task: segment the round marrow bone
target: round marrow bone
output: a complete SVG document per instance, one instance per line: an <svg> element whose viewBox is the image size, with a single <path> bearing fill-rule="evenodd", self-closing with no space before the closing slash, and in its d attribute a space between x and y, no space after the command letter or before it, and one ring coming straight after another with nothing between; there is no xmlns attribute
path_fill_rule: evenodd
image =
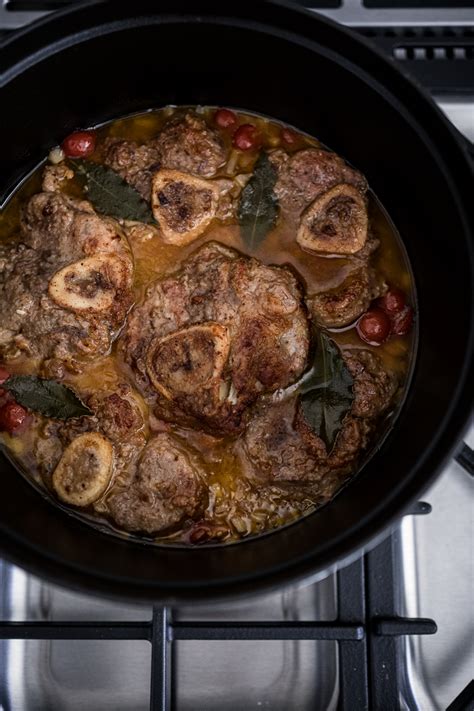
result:
<svg viewBox="0 0 474 711"><path fill-rule="evenodd" d="M89 311L100 313L108 311L113 305L117 291L126 287L130 271L130 266L124 259L107 254L103 254L83 259L67 266L58 271L50 280L48 289L50 297L61 307L80 312Z"/></svg>
<svg viewBox="0 0 474 711"><path fill-rule="evenodd" d="M105 491L110 481L113 467L113 447L110 441L98 432L87 432L75 438L65 450L53 474L52 481L53 486L58 496L63 502L77 506L84 507L96 501Z"/></svg>
<svg viewBox="0 0 474 711"><path fill-rule="evenodd" d="M215 216L217 211L220 189L218 184L188 174L173 170L163 169L155 173L153 178L151 198L153 214L160 226L164 241L176 245L186 245L201 235Z"/></svg>
<svg viewBox="0 0 474 711"><path fill-rule="evenodd" d="M227 328L215 322L209 322L176 331L162 338L155 338L148 347L146 362L147 373L155 389L170 400L180 395L191 394L198 388L206 388L218 382L228 358L230 346L230 335Z"/></svg>
<svg viewBox="0 0 474 711"><path fill-rule="evenodd" d="M299 245L304 249L310 251L334 254L353 254L359 251L364 246L367 239L368 219L365 200L357 188L348 184L338 184L316 198L303 214L296 238Z"/></svg>

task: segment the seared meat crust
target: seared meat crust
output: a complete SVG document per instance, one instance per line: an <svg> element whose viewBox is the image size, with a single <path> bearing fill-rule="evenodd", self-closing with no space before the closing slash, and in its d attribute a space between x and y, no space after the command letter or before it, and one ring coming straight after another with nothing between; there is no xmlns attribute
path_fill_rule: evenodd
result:
<svg viewBox="0 0 474 711"><path fill-rule="evenodd" d="M110 137L104 141L104 163L117 172L141 194L146 200L150 200L153 175L161 168L174 170L206 178L212 177L226 161L226 150L217 132L208 126L203 119L192 113L188 113L172 118L162 129L158 136L142 144Z"/></svg>
<svg viewBox="0 0 474 711"><path fill-rule="evenodd" d="M340 328L351 324L367 310L372 300L383 294L386 289L385 284L378 280L373 269L364 264L349 273L342 283L333 289L311 296L307 300L308 309L319 325L329 328Z"/></svg>
<svg viewBox="0 0 474 711"><path fill-rule="evenodd" d="M74 176L74 171L63 162L56 165L46 165L44 169L42 187L44 192L59 192L63 185L64 181L71 180Z"/></svg>
<svg viewBox="0 0 474 711"><path fill-rule="evenodd" d="M358 350L349 350L344 353L344 359L349 370L354 379L353 391L354 397L351 413L354 417L366 419L374 419L388 409L397 386L396 378L385 370L379 357L371 351L362 349Z"/></svg>
<svg viewBox="0 0 474 711"><path fill-rule="evenodd" d="M203 472L196 454L190 453L189 448L184 449L177 438L162 432L149 441L141 456L134 479L126 489L113 491L107 499L108 511L119 527L129 531L145 532L151 534L168 530L179 525L184 519L194 517L205 505L205 490L202 482Z"/></svg>
<svg viewBox="0 0 474 711"><path fill-rule="evenodd" d="M99 217L88 202L73 200L56 192L45 192L32 196L22 216L22 243L3 247L0 262L0 301L2 313L2 323L0 329L0 357L7 361L14 359L23 353L39 359L42 374L61 378L65 367L78 369L77 358L90 358L107 351L115 333L121 325L131 304L133 265L126 240L121 234L119 225L110 219Z"/></svg>
<svg viewBox="0 0 474 711"><path fill-rule="evenodd" d="M206 178L214 176L219 168L226 162L226 149L217 132L209 127L204 120L192 113L187 113L182 117L173 118L164 127L158 136L153 142L160 156L162 167L193 174Z"/></svg>
<svg viewBox="0 0 474 711"><path fill-rule="evenodd" d="M331 498L353 470L357 460L367 445L371 434L379 418L389 407L397 388L397 380L385 371L379 358L370 351L360 350L346 350L343 355L346 364L354 378L354 401L337 436L333 449L328 453L325 443L309 426L297 401L293 398L275 403L269 400L258 407L244 434L242 449L244 461L249 477L260 484L282 487L293 500L303 500L308 496L317 503L323 503Z"/></svg>
<svg viewBox="0 0 474 711"><path fill-rule="evenodd" d="M366 201L367 182L361 173L347 164L343 159L336 154L320 148L306 148L290 155L280 149L274 151L269 154L278 175L274 190L282 210L298 223L296 239L301 248L310 252L331 255L361 255L368 242L368 221Z"/></svg>
<svg viewBox="0 0 474 711"><path fill-rule="evenodd" d="M113 445L115 466L114 482L122 483L130 480L131 472L139 454L145 445L144 419L135 394L127 384L123 383L118 385L115 391L99 391L89 395L82 393L83 400L95 414L62 421L48 420L44 419L40 427L40 435L35 442L35 456L41 473L46 483L50 483L51 476L58 463L65 448L80 435L89 432L97 432L107 438ZM96 509L104 511L100 503L95 505Z"/></svg>
<svg viewBox="0 0 474 711"><path fill-rule="evenodd" d="M242 416L247 406L256 400L261 393L274 391L295 381L304 370L308 349L308 325L299 286L293 275L286 268L269 267L216 243L208 243L191 255L178 273L157 282L148 289L144 301L132 310L119 346L126 362L131 366L138 385L152 403L158 416L170 420L224 432L237 432L242 426Z"/></svg>
<svg viewBox="0 0 474 711"><path fill-rule="evenodd" d="M319 196L340 183L344 183L354 186L363 195L367 189L367 184L363 175L358 171L350 166L340 157L336 154L319 148L307 148L290 155L280 149L270 153L270 158L278 172L278 178L274 190L282 208L291 212L301 212L305 207Z"/></svg>
<svg viewBox="0 0 474 711"><path fill-rule="evenodd" d="M140 145L134 141L123 140L109 137L104 142L104 164L117 172L142 195L145 200L150 200L152 179L155 171L159 169L161 165L160 155L154 143L148 142Z"/></svg>

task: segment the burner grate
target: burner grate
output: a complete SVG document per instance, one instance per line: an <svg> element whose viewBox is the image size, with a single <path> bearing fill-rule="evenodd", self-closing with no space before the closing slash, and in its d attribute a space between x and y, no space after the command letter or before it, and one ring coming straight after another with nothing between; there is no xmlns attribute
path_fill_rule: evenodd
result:
<svg viewBox="0 0 474 711"><path fill-rule="evenodd" d="M402 666L397 641L400 635L433 634L437 628L434 620L419 618L404 618L397 615L395 564L393 552L394 534L365 556L337 572L339 618L330 622L264 622L219 622L173 621L172 608L155 606L151 620L130 622L0 622L0 639L79 640L145 640L152 644L150 706L151 711L169 711L172 707L172 644L180 640L232 641L237 640L332 640L338 642L341 680L339 708L355 711L371 708L392 708L385 703L389 700L397 707L400 690L400 677ZM431 507L420 501L407 515L422 515L430 512ZM391 669L391 674L384 674L383 669Z"/></svg>
<svg viewBox="0 0 474 711"><path fill-rule="evenodd" d="M49 640L97 640L148 641L152 644L150 703L150 711L169 711L174 708L172 694L173 642L186 641L329 640L338 642L340 678L338 708L342 711L364 711L368 709L400 708L402 698L409 708L417 708L408 680L399 638L403 636L428 635L437 633L436 621L427 618L399 616L398 560L396 554L400 544L398 530L364 556L337 572L338 619L328 622L293 621L289 622L259 621L248 622L192 621L174 621L172 607L154 606L151 620L115 622L0 622L0 640L28 639ZM447 711L472 711L474 707L474 682L470 682L449 707ZM472 474L473 450L464 443L456 458L468 473ZM428 515L431 511L431 505L419 500L404 515Z"/></svg>

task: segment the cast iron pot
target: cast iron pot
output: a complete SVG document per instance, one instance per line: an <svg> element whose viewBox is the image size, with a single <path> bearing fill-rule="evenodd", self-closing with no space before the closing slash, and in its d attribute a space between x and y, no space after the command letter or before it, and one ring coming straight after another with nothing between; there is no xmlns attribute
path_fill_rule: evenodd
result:
<svg viewBox="0 0 474 711"><path fill-rule="evenodd" d="M393 429L360 474L324 509L280 531L233 545L184 549L151 546L125 541L95 530L47 502L5 458L1 458L0 542L1 554L36 573L69 586L131 599L175 602L250 593L319 576L379 538L428 485L458 441L468 417L473 395L473 311L474 307L472 177L466 148L429 98L368 44L340 26L284 3L163 0L136 0L132 3L93 2L42 21L9 41L1 53L6 66L1 101L4 126L0 136L4 195L70 131L138 111L170 104L208 104L240 107L274 116L314 135L363 171L400 231L413 268L418 296L418 349L409 392Z"/></svg>

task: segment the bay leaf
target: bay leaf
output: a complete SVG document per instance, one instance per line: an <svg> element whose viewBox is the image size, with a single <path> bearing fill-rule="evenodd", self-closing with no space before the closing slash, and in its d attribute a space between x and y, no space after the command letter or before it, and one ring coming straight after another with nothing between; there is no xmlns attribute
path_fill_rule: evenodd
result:
<svg viewBox="0 0 474 711"><path fill-rule="evenodd" d="M268 233L275 225L279 211L278 202L274 193L274 188L277 178L277 171L264 151L259 157L255 165L253 174L241 192L238 209L238 216L242 238L249 249L253 251L265 238Z"/></svg>
<svg viewBox="0 0 474 711"><path fill-rule="evenodd" d="M115 171L105 166L82 159L69 160L74 170L85 178L85 188L88 199L98 212L118 219L131 220L146 223L154 223L155 221L150 207L140 194Z"/></svg>
<svg viewBox="0 0 474 711"><path fill-rule="evenodd" d="M67 386L56 381L27 375L12 375L1 386L10 392L18 403L27 408L51 418L60 419L66 419L93 414L91 410L80 400L74 391Z"/></svg>
<svg viewBox="0 0 474 711"><path fill-rule="evenodd" d="M316 349L312 369L300 387L301 405L305 418L310 427L322 438L330 452L334 444L344 418L351 406L354 398L353 389L353 378L345 363L339 348L329 336L320 330L316 335Z"/></svg>

